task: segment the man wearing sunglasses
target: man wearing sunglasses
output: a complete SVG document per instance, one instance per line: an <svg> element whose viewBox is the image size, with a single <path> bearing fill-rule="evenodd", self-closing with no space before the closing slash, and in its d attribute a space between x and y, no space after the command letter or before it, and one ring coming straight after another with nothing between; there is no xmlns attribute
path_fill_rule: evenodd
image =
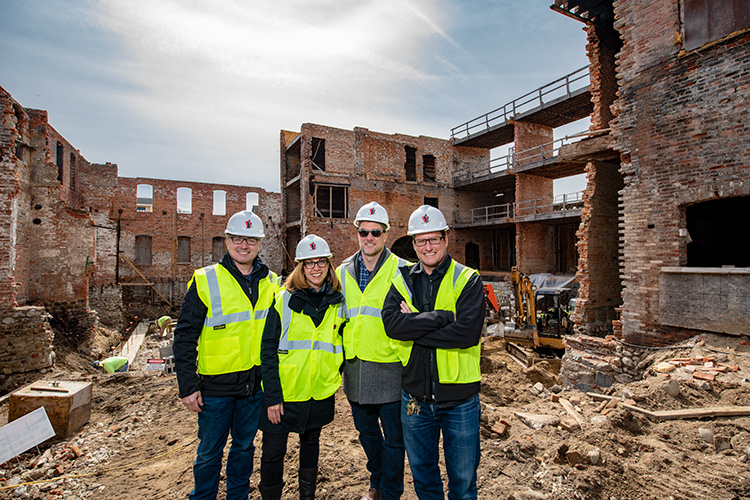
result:
<svg viewBox="0 0 750 500"><path fill-rule="evenodd" d="M220 263L196 270L188 285L175 330L174 350L176 371L180 399L189 410L197 413L199 443L193 470L195 485L189 499L194 500L215 499L218 491L223 452L230 430L232 439L226 463L226 500L246 500L249 493L249 478L252 473L255 437L263 398L260 371L260 343L265 321L275 293L279 288L277 276L265 266L258 255L265 232L261 219L251 211L241 211L229 218L225 233L227 252Z"/></svg>
<svg viewBox="0 0 750 500"><path fill-rule="evenodd" d="M359 439L367 457L367 468L370 473L369 488L361 500L399 499L403 492L404 449L400 415L400 387L402 367L385 333L381 316L382 306L398 267L407 263L393 254L385 246L390 222L386 210L377 202L370 202L359 209L354 222L360 249L357 253L343 261L337 272L342 285L348 321L343 331L345 360L343 373L344 391L350 402L354 424L359 433Z"/></svg>
<svg viewBox="0 0 750 500"><path fill-rule="evenodd" d="M405 445L417 495L420 500L444 499L444 494L439 465L439 441L441 432L449 489L448 498L477 499L477 469L480 457L479 438L480 340L485 311L483 287L477 271L454 261L447 252L446 233L448 226L442 213L432 206L424 205L412 213L408 223L408 231L419 260L416 265L400 268L383 305L382 318L388 336L392 338L403 365L401 413Z"/></svg>

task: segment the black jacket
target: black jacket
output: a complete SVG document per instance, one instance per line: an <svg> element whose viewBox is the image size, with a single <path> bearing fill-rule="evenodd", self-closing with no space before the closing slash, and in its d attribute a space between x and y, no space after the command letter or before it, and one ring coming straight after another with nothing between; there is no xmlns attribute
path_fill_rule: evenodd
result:
<svg viewBox="0 0 750 500"><path fill-rule="evenodd" d="M397 340L414 341L410 357L402 376L402 389L420 400L450 405L458 403L478 393L480 386L479 382L464 384L441 384L438 379L435 348L465 348L477 345L480 341L485 314L483 283L478 275L472 276L456 301L456 315L449 311L434 309L439 286L451 263L451 258L449 254L440 265L429 275L424 272L421 263L411 266L403 266L400 270L407 286L412 293L414 306L421 312L405 314L401 312L400 305L403 298L393 285L387 294L382 313L385 329L388 336Z"/></svg>
<svg viewBox="0 0 750 500"><path fill-rule="evenodd" d="M260 370L256 367L244 371L218 375L198 375L197 370L197 347L207 313L207 308L200 298L193 282L184 297L174 334L174 345L175 367L180 397L184 398L200 390L203 396L247 396L260 390ZM259 281L267 276L269 271L258 256L255 260L253 269L248 280L238 269L227 252L219 264L228 270L245 292L255 307L258 296Z"/></svg>
<svg viewBox="0 0 750 500"><path fill-rule="evenodd" d="M334 417L335 395L320 401L312 399L302 402L284 402L283 393L279 376L279 361L277 352L281 333L281 321L274 304L270 310L264 329L261 347L261 369L263 381L264 399L258 428L264 432L293 432L302 433L308 430L321 427L331 422ZM321 323L329 306L343 302L343 295L335 290L326 282L318 293L311 289L297 290L292 292L289 302L290 309L296 312L305 314L311 318L316 327ZM284 412L280 424L272 424L268 419L267 407L283 403Z"/></svg>

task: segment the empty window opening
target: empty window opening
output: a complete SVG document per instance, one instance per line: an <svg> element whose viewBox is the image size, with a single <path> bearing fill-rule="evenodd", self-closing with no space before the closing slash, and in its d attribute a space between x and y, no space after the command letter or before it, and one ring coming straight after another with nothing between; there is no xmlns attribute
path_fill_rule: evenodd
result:
<svg viewBox="0 0 750 500"><path fill-rule="evenodd" d="M438 203L438 198L432 197L424 197L424 205L428 205L437 208L439 208Z"/></svg>
<svg viewBox="0 0 750 500"><path fill-rule="evenodd" d="M57 142L56 149L56 154L57 176L57 180L62 183L63 179L63 160L64 156L63 145L59 142Z"/></svg>
<svg viewBox="0 0 750 500"><path fill-rule="evenodd" d="M329 185L314 185L314 204L317 217L338 218L346 218L348 210L348 198L347 187L343 186Z"/></svg>
<svg viewBox="0 0 750 500"><path fill-rule="evenodd" d="M212 215L225 216L226 214L226 192L222 190L214 190L213 193L213 208Z"/></svg>
<svg viewBox="0 0 750 500"><path fill-rule="evenodd" d="M435 156L431 155L423 155L423 176L424 182L436 182Z"/></svg>
<svg viewBox="0 0 750 500"><path fill-rule="evenodd" d="M76 162L76 158L74 153L70 153L70 166L69 177L70 189L74 190L75 188L75 176Z"/></svg>
<svg viewBox="0 0 750 500"><path fill-rule="evenodd" d="M473 242L470 242L465 245L465 264L470 267L476 269L480 269L480 252L479 245Z"/></svg>
<svg viewBox="0 0 750 500"><path fill-rule="evenodd" d="M325 171L325 140L318 138L312 138L311 149L311 159L313 167L321 171Z"/></svg>
<svg viewBox="0 0 750 500"><path fill-rule="evenodd" d="M141 212L152 212L153 208L153 186L146 184L138 184L137 187L136 194L137 198L136 203L136 211Z"/></svg>
<svg viewBox="0 0 750 500"><path fill-rule="evenodd" d="M416 181L416 148L405 146L406 159L405 164L405 175L407 181Z"/></svg>
<svg viewBox="0 0 750 500"><path fill-rule="evenodd" d="M185 187L181 187L177 189L177 214L192 214L192 189Z"/></svg>
<svg viewBox="0 0 750 500"><path fill-rule="evenodd" d="M186 237L181 236L177 238L177 263L190 263L191 253L191 237Z"/></svg>
<svg viewBox="0 0 750 500"><path fill-rule="evenodd" d="M391 247L391 251L400 258L408 260L415 262L418 260L416 253L414 249L411 236L403 236L395 241Z"/></svg>
<svg viewBox="0 0 750 500"><path fill-rule="evenodd" d="M152 262L152 240L151 236L145 235L140 235L135 237L135 261L136 265L146 266L150 266Z"/></svg>
<svg viewBox="0 0 750 500"><path fill-rule="evenodd" d="M258 193L252 192L248 192L246 195L246 209L253 212L258 213L259 207L259 197Z"/></svg>
<svg viewBox="0 0 750 500"><path fill-rule="evenodd" d="M213 238L212 243L212 262L216 263L221 261L226 251L225 242L225 238L218 236Z"/></svg>
<svg viewBox="0 0 750 500"><path fill-rule="evenodd" d="M750 267L750 255L744 242L745 235L737 221L742 220L741 214L747 214L750 210L750 196L745 196L708 201L691 205L686 208L686 219L689 238L687 246L687 267L720 267L724 266L745 267Z"/></svg>

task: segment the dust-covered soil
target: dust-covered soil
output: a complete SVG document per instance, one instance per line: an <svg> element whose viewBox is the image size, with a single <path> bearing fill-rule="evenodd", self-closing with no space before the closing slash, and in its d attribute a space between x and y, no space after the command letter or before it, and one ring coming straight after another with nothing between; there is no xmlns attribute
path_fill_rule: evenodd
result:
<svg viewBox="0 0 750 500"><path fill-rule="evenodd" d="M628 403L650 411L750 406L750 348L745 337L704 336L690 348L655 350L650 357L653 364L642 380L625 385L616 385L605 392L612 398L604 399L559 387L558 363L545 361L528 370L507 355L502 338L483 338L482 424L481 429L482 456L478 476L480 499L750 499L750 416L687 418L659 420L623 406ZM196 453L197 416L184 408L178 398L175 377L145 370L147 358L158 358L158 347L165 342L152 330L130 372L108 375L96 372L91 366L92 352L108 349L116 334L104 331L83 350L60 354L54 372L37 375L47 380L85 380L94 383L90 422L69 438L52 440L0 466L0 499L115 499L186 498L193 487L191 467ZM338 393L335 421L323 429L317 497L331 500L359 499L369 485L364 457L344 395ZM282 498L297 498L297 440L292 436L286 462L286 487ZM699 364L722 362L731 367L711 381L693 378ZM262 436L259 432L250 498L256 499ZM405 500L416 499L407 465ZM0 424L7 423L7 399L0 408ZM664 362L691 359L670 364L683 365L663 373ZM224 499L222 479L219 498Z"/></svg>

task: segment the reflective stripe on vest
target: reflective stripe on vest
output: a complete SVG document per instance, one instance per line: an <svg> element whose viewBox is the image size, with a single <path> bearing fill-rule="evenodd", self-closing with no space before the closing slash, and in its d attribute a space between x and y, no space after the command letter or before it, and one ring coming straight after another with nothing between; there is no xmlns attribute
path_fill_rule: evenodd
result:
<svg viewBox="0 0 750 500"><path fill-rule="evenodd" d="M208 309L199 341L198 352L198 373L205 375L215 375L247 370L260 364L260 341L267 316L273 301L273 297L278 288L276 275L270 272L258 282L258 298L255 309L239 283L225 267L215 264L195 271L191 280L196 286L196 290L201 300Z"/></svg>
<svg viewBox="0 0 750 500"><path fill-rule="evenodd" d="M481 342L476 345L468 348L436 348L436 354L439 382L445 384L467 383L476 382L481 379L480 364ZM456 262L452 261L445 275L441 281L436 298L435 310L445 310L456 313L456 302L468 281L477 272L473 269ZM413 312L419 312L413 304L413 299L411 291L406 285L400 272L398 270L393 277L393 283ZM391 343L399 358L404 366L409 362L413 341L400 341L392 339Z"/></svg>
<svg viewBox="0 0 750 500"><path fill-rule="evenodd" d="M360 289L358 278L353 275L354 267L351 262L343 264L337 271L342 285L342 293L345 298L346 317L349 321L344 328L344 350L346 359L358 358L370 362L388 363L400 361L392 347L390 340L387 336L382 321L382 307L391 285L391 277L398 267L409 263L393 254L392 254L383 263L379 270L366 286L364 292Z"/></svg>
<svg viewBox="0 0 750 500"><path fill-rule="evenodd" d="M290 293L286 290L281 290L277 295L276 307L281 319L282 328L278 346L279 374L284 398L286 402L305 401L311 399L322 400L334 394L341 384L340 366L343 361L343 351L342 340L338 330L344 320L342 304L329 306L320 324L317 328L309 316L294 311L289 308Z"/></svg>

